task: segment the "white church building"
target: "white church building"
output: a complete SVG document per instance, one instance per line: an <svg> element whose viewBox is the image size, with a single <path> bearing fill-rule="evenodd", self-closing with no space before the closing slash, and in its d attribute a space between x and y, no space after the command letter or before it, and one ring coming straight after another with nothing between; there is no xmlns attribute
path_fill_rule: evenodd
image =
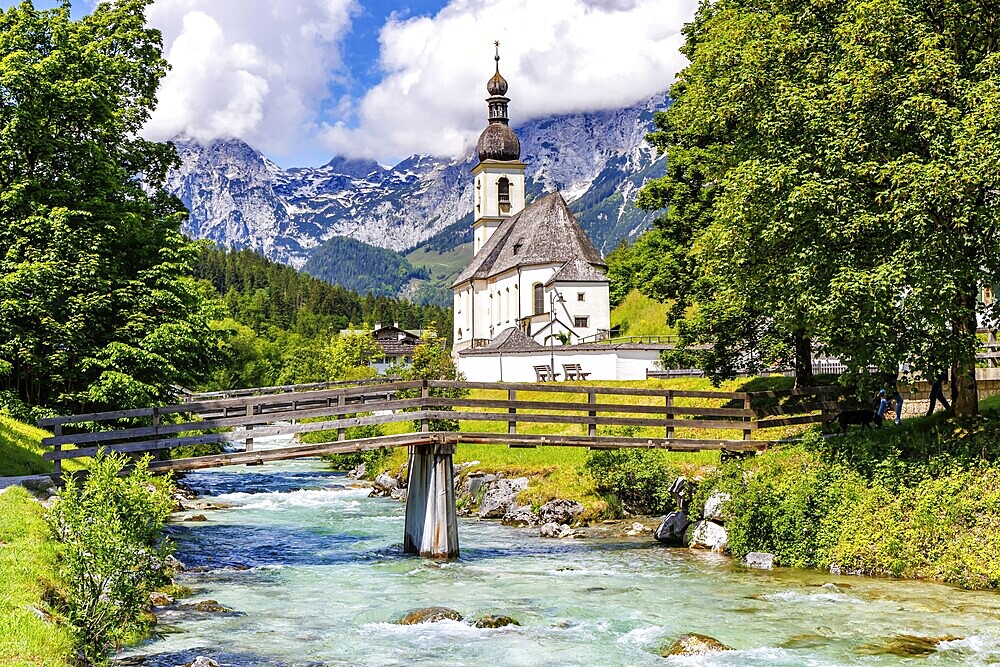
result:
<svg viewBox="0 0 1000 667"><path fill-rule="evenodd" d="M489 120L477 143L479 162L472 172L475 182L472 262L454 280L454 348L460 370L469 380L522 382L548 379L553 370L557 379L645 379L645 371L656 366L662 346L615 345L605 342L610 332L609 282L606 265L559 192L550 193L525 206L525 164L520 159L520 143L508 120L507 81L499 74L499 55L495 56L497 71L487 83Z"/></svg>

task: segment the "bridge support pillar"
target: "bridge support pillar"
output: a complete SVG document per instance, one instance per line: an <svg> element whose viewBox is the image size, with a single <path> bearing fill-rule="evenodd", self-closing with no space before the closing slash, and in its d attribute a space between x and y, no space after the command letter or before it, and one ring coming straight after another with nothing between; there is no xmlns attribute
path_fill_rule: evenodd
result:
<svg viewBox="0 0 1000 667"><path fill-rule="evenodd" d="M410 447L405 523L404 552L427 557L444 559L457 558L459 554L457 515L455 499L452 456L455 450L455 444L431 444Z"/></svg>

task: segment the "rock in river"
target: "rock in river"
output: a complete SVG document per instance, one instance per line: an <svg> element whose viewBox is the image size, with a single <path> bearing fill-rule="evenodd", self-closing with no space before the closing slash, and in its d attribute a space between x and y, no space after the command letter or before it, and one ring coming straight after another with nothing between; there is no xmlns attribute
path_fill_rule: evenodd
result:
<svg viewBox="0 0 1000 667"><path fill-rule="evenodd" d="M211 599L196 602L193 606L193 609L200 612L215 613L232 613L233 610L226 607Z"/></svg>
<svg viewBox="0 0 1000 667"><path fill-rule="evenodd" d="M733 650L732 648L709 636L693 633L689 633L681 636L668 646L665 647L660 650L660 655L666 657L684 655L701 655L715 652Z"/></svg>
<svg viewBox="0 0 1000 667"><path fill-rule="evenodd" d="M205 656L198 656L195 660L191 662L184 665L184 667L220 667L219 663Z"/></svg>
<svg viewBox="0 0 1000 667"><path fill-rule="evenodd" d="M585 508L581 503L574 501L562 499L558 499L545 503L540 510L540 518L543 523L549 523L570 524L577 516L583 512Z"/></svg>
<svg viewBox="0 0 1000 667"><path fill-rule="evenodd" d="M539 532L539 536L545 538L561 538L573 536L573 531L569 526L552 522L548 522L541 526Z"/></svg>
<svg viewBox="0 0 1000 667"><path fill-rule="evenodd" d="M397 624L404 625L412 625L424 623L431 623L446 620L462 621L462 616L456 611L449 608L437 606L416 609L406 613L403 617L396 621Z"/></svg>
<svg viewBox="0 0 1000 667"><path fill-rule="evenodd" d="M685 541L690 548L697 549L709 549L716 552L724 552L728 545L728 536L725 527L711 521L703 520L690 525L685 534Z"/></svg>
<svg viewBox="0 0 1000 667"><path fill-rule="evenodd" d="M530 506L515 506L506 514L502 517L502 523L505 525L522 527L535 525L539 523L538 516L532 512Z"/></svg>
<svg viewBox="0 0 1000 667"><path fill-rule="evenodd" d="M487 485L487 489L479 508L478 516L482 518L501 518L516 505L516 499L518 494L527 488L529 480L525 477L513 479L498 479Z"/></svg>
<svg viewBox="0 0 1000 667"><path fill-rule="evenodd" d="M520 623L511 617L500 615L487 615L475 621L474 626L477 628L497 628L504 627L509 625L520 626Z"/></svg>
<svg viewBox="0 0 1000 667"><path fill-rule="evenodd" d="M685 531L691 522L686 513L682 511L673 511L664 518L659 527L654 531L653 536L659 542L672 546L683 546Z"/></svg>
<svg viewBox="0 0 1000 667"><path fill-rule="evenodd" d="M774 554L763 552L750 552L745 557L744 561L747 566L759 569L769 570L773 569L776 558Z"/></svg>

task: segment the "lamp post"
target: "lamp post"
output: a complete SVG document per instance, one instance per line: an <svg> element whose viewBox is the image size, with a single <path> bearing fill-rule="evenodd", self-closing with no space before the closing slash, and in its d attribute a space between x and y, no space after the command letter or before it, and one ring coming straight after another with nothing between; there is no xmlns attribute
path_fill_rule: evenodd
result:
<svg viewBox="0 0 1000 667"><path fill-rule="evenodd" d="M566 303L562 295L554 290L549 294L550 298L550 372L552 377L552 381L556 381L556 374L554 368L554 345L555 335L554 331L555 307L555 303Z"/></svg>

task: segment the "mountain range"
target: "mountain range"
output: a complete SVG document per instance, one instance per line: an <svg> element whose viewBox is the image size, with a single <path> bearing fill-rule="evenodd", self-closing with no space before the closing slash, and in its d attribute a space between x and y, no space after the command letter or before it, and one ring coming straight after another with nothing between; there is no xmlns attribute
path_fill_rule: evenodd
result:
<svg viewBox="0 0 1000 667"><path fill-rule="evenodd" d="M371 160L335 157L324 166L283 169L237 137L201 142L183 136L173 139L182 165L168 175L167 188L181 199L191 213L182 231L195 238L210 239L222 247L247 248L320 277L353 289L383 294L401 294L420 301L449 302L448 278L462 268L470 256L473 185L470 170L477 163L473 148L454 158L415 154L389 168ZM635 193L647 179L663 175L665 159L644 141L655 114L669 103L664 93L640 103L623 109L562 115L531 121L515 128L521 141L528 200L558 188L599 250L607 255L623 239L633 237L648 227L654 214L634 208Z"/></svg>

